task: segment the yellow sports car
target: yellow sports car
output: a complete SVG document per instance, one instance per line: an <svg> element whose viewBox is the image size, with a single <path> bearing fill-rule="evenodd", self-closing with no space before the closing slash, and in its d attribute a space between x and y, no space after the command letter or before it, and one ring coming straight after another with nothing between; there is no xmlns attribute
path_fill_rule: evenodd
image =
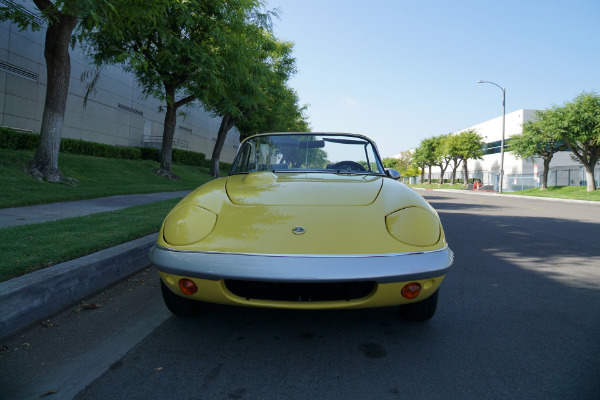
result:
<svg viewBox="0 0 600 400"><path fill-rule="evenodd" d="M400 305L401 315L411 320L427 320L435 314L438 298L438 288L453 261L453 253L448 247L438 215L429 204L414 191L398 181L399 172L384 169L375 144L362 135L330 133L273 133L252 136L241 143L228 177L209 182L186 196L165 218L150 257L160 274L163 297L168 308L175 314L183 316L195 315L204 303L216 303L243 306L307 309L361 308Z"/></svg>

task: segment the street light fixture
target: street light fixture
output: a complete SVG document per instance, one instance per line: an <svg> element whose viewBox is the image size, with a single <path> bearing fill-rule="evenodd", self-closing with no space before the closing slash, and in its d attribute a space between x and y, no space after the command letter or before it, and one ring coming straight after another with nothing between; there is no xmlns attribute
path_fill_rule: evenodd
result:
<svg viewBox="0 0 600 400"><path fill-rule="evenodd" d="M503 186L504 170L504 155L505 133L505 94L506 90L499 85L493 82L480 80L476 83L486 83L494 85L501 89L503 94L503 103L502 126L502 130L501 153L501 165L500 176L499 189L499 193L502 193Z"/></svg>

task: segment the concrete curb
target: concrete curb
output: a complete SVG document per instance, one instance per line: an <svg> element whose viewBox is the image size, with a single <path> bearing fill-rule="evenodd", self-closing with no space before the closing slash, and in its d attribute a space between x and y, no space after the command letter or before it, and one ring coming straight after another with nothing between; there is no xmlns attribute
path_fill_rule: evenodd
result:
<svg viewBox="0 0 600 400"><path fill-rule="evenodd" d="M44 318L76 301L136 272L149 264L148 252L156 240L156 233L129 242L60 264L0 283L0 339L21 329L34 322Z"/></svg>

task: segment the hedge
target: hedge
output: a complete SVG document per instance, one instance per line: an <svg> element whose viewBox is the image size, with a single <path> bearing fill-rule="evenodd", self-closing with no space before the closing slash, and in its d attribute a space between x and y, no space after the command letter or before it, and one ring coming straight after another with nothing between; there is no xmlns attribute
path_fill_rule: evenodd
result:
<svg viewBox="0 0 600 400"><path fill-rule="evenodd" d="M203 153L201 153L174 148L172 151L172 159L173 163L177 163L185 165L195 166L202 167L210 167L209 161L208 161Z"/></svg>
<svg viewBox="0 0 600 400"><path fill-rule="evenodd" d="M67 138L61 140L60 152L108 158L131 159L135 160L139 159L159 161L159 149L151 147L123 147ZM10 150L26 150L35 151L37 147L39 136L38 134L19 132L12 129L4 128L0 128L0 148ZM172 161L178 164L210 168L210 160L207 160L205 154L186 150L177 149L175 148L172 153ZM230 169L231 163L220 162L221 170Z"/></svg>

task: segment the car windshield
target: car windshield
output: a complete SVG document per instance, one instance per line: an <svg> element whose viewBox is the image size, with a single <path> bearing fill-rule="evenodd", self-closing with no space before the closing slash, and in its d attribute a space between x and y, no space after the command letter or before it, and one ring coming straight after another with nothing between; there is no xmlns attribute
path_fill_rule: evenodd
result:
<svg viewBox="0 0 600 400"><path fill-rule="evenodd" d="M230 174L236 174L260 171L285 172L313 172L345 174L385 174L380 159L373 143L365 137L359 136L339 134L271 134L252 137L242 143L235 159Z"/></svg>

